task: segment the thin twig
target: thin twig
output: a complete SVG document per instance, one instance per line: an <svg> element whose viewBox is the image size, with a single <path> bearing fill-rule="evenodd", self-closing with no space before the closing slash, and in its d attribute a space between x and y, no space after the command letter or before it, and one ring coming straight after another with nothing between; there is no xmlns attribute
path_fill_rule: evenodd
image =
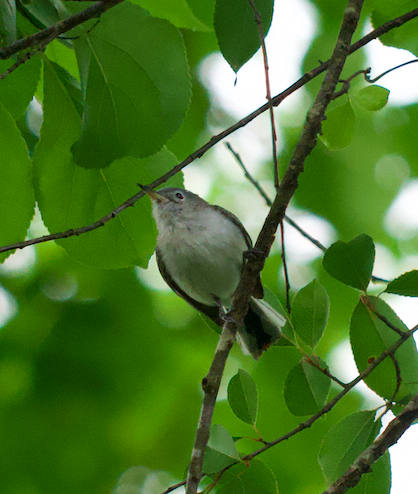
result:
<svg viewBox="0 0 418 494"><path fill-rule="evenodd" d="M400 368L398 360L395 355L394 353L389 354L389 355L394 365L396 374L396 378L397 382L396 387L391 399L391 403L395 402L396 396L399 391L400 388L402 383L402 377Z"/></svg>
<svg viewBox="0 0 418 494"><path fill-rule="evenodd" d="M216 144L239 129L244 127L253 120L273 106L278 106L288 96L318 76L328 68L329 61L325 61L311 71L306 73L297 81L283 92L272 98L271 102L265 104L241 120L222 132L214 136L205 144L168 172L151 183L149 187L154 188L164 183L192 162L201 157ZM43 242L77 236L91 231L103 226L129 206L133 206L137 200L144 196L143 191L130 198L114 210L92 224L80 228L68 230L0 247L0 253L25 247ZM373 40L395 28L399 27L418 16L418 8L382 25L352 45L350 49L350 55ZM0 58L8 58L21 49L37 44L28 38L19 41L23 43L16 51L13 45L0 49ZM317 242L313 238L312 242L322 250L326 249ZM108 2L98 2L85 10L100 4ZM375 277L375 281L387 281ZM292 225L291 219L286 220Z"/></svg>
<svg viewBox="0 0 418 494"><path fill-rule="evenodd" d="M0 80L2 80L19 67L25 63L30 60L30 58L38 53L50 43L54 37L50 37L43 41L31 51L29 51L15 62L15 63L4 72L0 76Z"/></svg>
<svg viewBox="0 0 418 494"><path fill-rule="evenodd" d="M254 179L254 177L250 174L241 157L240 154L235 151L232 146L229 142L225 142L225 145L232 155L237 163L243 171L244 175L249 181L258 191L268 207L271 207L272 202L268 195L258 181Z"/></svg>
<svg viewBox="0 0 418 494"><path fill-rule="evenodd" d="M185 485L186 485L186 481L180 481L182 482L178 482L178 483L171 486L161 493L162 494L168 494L177 489ZM77 0L80 1L85 1L83 0Z"/></svg>
<svg viewBox="0 0 418 494"><path fill-rule="evenodd" d="M230 151L237 163L243 171L244 175L249 181L257 190L265 202L268 207L271 207L272 201L265 190L257 180L251 175L243 161L239 153L237 153L229 142L226 142L225 145L229 151ZM293 220L287 215L285 215L284 219L303 236L320 249L325 253L327 249L321 242L314 238L310 235L304 230Z"/></svg>
<svg viewBox="0 0 418 494"><path fill-rule="evenodd" d="M265 44L265 39L261 16L255 4L254 0L248 0L249 3L253 11L263 57L263 63L265 76L266 94L266 98L269 103L272 99L269 75L269 69L267 52ZM275 123L273 107L269 106L269 112L271 125L272 145L272 150L274 169L274 182L276 190L279 186L277 152L277 135Z"/></svg>
<svg viewBox="0 0 418 494"><path fill-rule="evenodd" d="M383 323L393 331L402 336L405 332L393 324L383 315L378 312L375 306L371 303L369 298L367 297L362 297L362 300L366 307L370 309Z"/></svg>
<svg viewBox="0 0 418 494"><path fill-rule="evenodd" d="M283 271L285 283L286 297L286 309L289 315L291 313L290 290L290 282L287 265L286 258L285 240L284 221L282 220L279 225L280 229L281 253L281 258L283 267Z"/></svg>
<svg viewBox="0 0 418 494"><path fill-rule="evenodd" d="M254 13L255 22L257 27L258 34L262 51L265 77L266 93L266 98L269 103L271 100L271 91L269 73L269 69L267 51L265 44L265 39L261 16L255 4L254 0L248 0L249 3ZM289 314L291 313L290 292L290 283L286 259L284 229L283 220L280 224L281 244L281 255L286 291L286 308ZM272 151L274 174L274 181L275 189L277 190L279 186L277 151L277 135L274 114L274 109L270 105L269 112L271 126L272 146Z"/></svg>
<svg viewBox="0 0 418 494"><path fill-rule="evenodd" d="M372 308L373 313L383 322L391 329L397 333L397 334L401 335L405 332L403 331L391 323L386 317L381 314L377 312L377 310Z"/></svg>
<svg viewBox="0 0 418 494"><path fill-rule="evenodd" d="M304 230L293 220L289 217L290 216L285 215L285 220L303 236L322 251L326 252L327 248L318 240L313 237Z"/></svg>
<svg viewBox="0 0 418 494"><path fill-rule="evenodd" d="M340 380L335 376L326 368L322 368L318 367L319 370L325 375L331 379L340 386L344 388L348 385L347 384Z"/></svg>
<svg viewBox="0 0 418 494"><path fill-rule="evenodd" d="M348 92L350 88L351 82L354 78L361 74L363 74L365 78L370 71L372 69L369 68L357 71L348 78L340 81L343 85L342 89L338 91L335 92L332 99L334 100L340 97Z"/></svg>
<svg viewBox="0 0 418 494"><path fill-rule="evenodd" d="M341 381L328 370L327 367L321 367L320 363L318 358L313 357L309 355L305 355L305 356L304 360L309 364L317 369L325 375L331 379L343 388L347 388L347 384Z"/></svg>
<svg viewBox="0 0 418 494"><path fill-rule="evenodd" d="M124 210L133 205L146 194L142 191L140 191L122 204L114 210L97 221L87 226L74 229L70 229L66 231L32 239L2 247L0 247L0 253L11 250L20 249L32 245L48 241L62 239L83 234L94 230L105 225L109 221L114 218Z"/></svg>
<svg viewBox="0 0 418 494"><path fill-rule="evenodd" d="M378 76L373 79L369 79L371 78L366 74L365 75L365 80L370 83L374 83L378 81L378 80L386 75L391 72L407 65L418 62L418 59L414 59L396 66L384 72Z"/></svg>

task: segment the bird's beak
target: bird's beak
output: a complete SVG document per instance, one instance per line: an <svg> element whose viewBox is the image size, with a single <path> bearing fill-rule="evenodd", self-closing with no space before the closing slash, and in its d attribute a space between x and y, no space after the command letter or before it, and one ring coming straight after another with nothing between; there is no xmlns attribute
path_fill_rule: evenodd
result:
<svg viewBox="0 0 418 494"><path fill-rule="evenodd" d="M169 201L169 199L155 191L146 186L139 184L138 185L148 196L151 200L160 203Z"/></svg>

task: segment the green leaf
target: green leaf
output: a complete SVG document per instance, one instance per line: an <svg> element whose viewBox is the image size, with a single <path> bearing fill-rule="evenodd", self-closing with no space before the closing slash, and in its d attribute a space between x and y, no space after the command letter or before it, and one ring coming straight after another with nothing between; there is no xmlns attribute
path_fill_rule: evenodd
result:
<svg viewBox="0 0 418 494"><path fill-rule="evenodd" d="M331 383L330 378L304 360L291 369L286 378L284 389L284 398L289 411L294 415L299 416L313 414L319 411L325 405ZM326 367L325 363L320 361L321 367Z"/></svg>
<svg viewBox="0 0 418 494"><path fill-rule="evenodd" d="M122 473L119 478L114 490L113 494L117 494L122 493L126 488L126 486L130 486L134 487L139 490L142 486L148 475L150 475L151 471L149 468L141 465L142 466L135 466L131 467Z"/></svg>
<svg viewBox="0 0 418 494"><path fill-rule="evenodd" d="M154 18L138 6L124 2L101 16L101 21L89 34L87 40L91 52L86 94L86 102L81 139L72 147L76 163L86 168L106 168L116 159L124 156L145 157L156 153L179 128L183 120L190 101L190 79L184 45L180 32L167 21Z"/></svg>
<svg viewBox="0 0 418 494"><path fill-rule="evenodd" d="M390 282L385 290L388 293L392 293L400 295L418 297L418 270L414 270L409 272L405 273L394 280Z"/></svg>
<svg viewBox="0 0 418 494"><path fill-rule="evenodd" d="M369 236L362 234L347 242L338 241L330 246L323 259L323 266L329 275L342 282L359 290L366 291L372 274L375 254L375 249L373 241Z"/></svg>
<svg viewBox="0 0 418 494"><path fill-rule="evenodd" d="M280 301L272 291L268 287L264 285L264 297L263 299L285 318L287 319L287 323L285 325L281 330L283 337L278 340L273 346L292 346L292 343L296 343L296 336L293 330L293 328L288 315L286 311L283 307Z"/></svg>
<svg viewBox="0 0 418 494"><path fill-rule="evenodd" d="M352 315L350 326L350 341L355 361L359 372L361 372L371 364L386 348L383 340L379 332L376 327L376 321L373 316L363 303L359 302ZM387 358L363 381L373 390L381 396L389 399L393 397L393 394L396 388L396 370L393 363L390 358Z"/></svg>
<svg viewBox="0 0 418 494"><path fill-rule="evenodd" d="M235 465L222 475L222 477L218 485L217 494L279 494L276 478L274 474L264 462L258 459L252 459L249 465L241 464Z"/></svg>
<svg viewBox="0 0 418 494"><path fill-rule="evenodd" d="M46 61L44 81L45 81L44 118L40 141L35 151L34 164L38 202L45 224L52 233L89 225L110 212L138 191L137 183L148 183L173 167L177 162L174 156L164 148L154 156L143 160L126 158L115 163L106 170L87 170L76 165L72 159L70 147L80 134L81 124L73 99L67 90L56 70L56 66ZM65 249L70 256L87 265L104 268L119 268L131 265L147 266L148 260L154 249L156 232L150 214L151 207L148 199L144 198L133 208L129 208L102 227L79 237L73 237L58 241ZM182 181L180 175L174 179L173 184L181 185Z"/></svg>
<svg viewBox="0 0 418 494"><path fill-rule="evenodd" d="M39 27L39 23L45 27L48 27L65 18L69 18L70 13L63 3L52 0L38 0L34 2L26 0L25 2L22 2L22 7L25 12L25 16L29 18L34 25Z"/></svg>
<svg viewBox="0 0 418 494"><path fill-rule="evenodd" d="M215 10L214 23L215 31L222 54L236 73L254 54L260 46L260 40L254 15L254 12L247 0L236 0L232 2L229 0L217 0ZM261 16L261 20L265 37L269 29L271 22L273 10L273 0L255 0L256 7Z"/></svg>
<svg viewBox="0 0 418 494"><path fill-rule="evenodd" d="M389 452L387 450L379 459L378 461L373 464L371 471L364 475L362 477L358 485L350 489L350 494L389 494L391 489L391 469Z"/></svg>
<svg viewBox="0 0 418 494"><path fill-rule="evenodd" d="M0 152L0 208L2 215L0 234L0 245L6 245L24 240L32 218L35 204L32 181L32 165L25 142L12 117L0 102ZM12 252L6 252L0 255L0 261L4 261Z"/></svg>
<svg viewBox="0 0 418 494"><path fill-rule="evenodd" d="M39 56L33 56L25 63L11 73L5 78L0 81L0 100L15 120L19 118L25 111L32 99L40 77L41 69L41 62ZM0 60L0 73L4 72L15 62L12 58L8 60Z"/></svg>
<svg viewBox="0 0 418 494"><path fill-rule="evenodd" d="M232 464L240 460L239 454L232 438L228 431L221 424L215 424L211 426L210 435L204 458L203 471L208 474L215 473Z"/></svg>
<svg viewBox="0 0 418 494"><path fill-rule="evenodd" d="M348 102L331 110L326 115L326 119L322 124L322 139L328 148L335 150L344 148L351 144L354 134L356 120L356 116L350 102Z"/></svg>
<svg viewBox="0 0 418 494"><path fill-rule="evenodd" d="M317 345L322 336L328 320L329 312L329 299L326 289L315 280L314 280L298 292L292 304L292 320L295 331L304 343L313 348Z"/></svg>
<svg viewBox="0 0 418 494"><path fill-rule="evenodd" d="M10 0L5 0L0 3L0 31L1 41L5 40L7 45L14 43L16 40L16 5L14 1Z"/></svg>
<svg viewBox="0 0 418 494"><path fill-rule="evenodd" d="M216 0L206 0L204 3L200 0L188 0L188 4L191 9L196 17L198 18L208 26L209 26L213 29L213 25L214 15Z"/></svg>
<svg viewBox="0 0 418 494"><path fill-rule="evenodd" d="M371 435L374 428L375 411L361 411L348 416L329 430L324 439L321 446L318 460L323 472L326 482L329 485L336 481L350 466L355 460L366 448L373 439Z"/></svg>
<svg viewBox="0 0 418 494"><path fill-rule="evenodd" d="M122 473L112 494L121 494L158 493L166 489L169 485L173 483L173 478L169 473L159 470L151 470L144 466L134 466Z"/></svg>
<svg viewBox="0 0 418 494"><path fill-rule="evenodd" d="M381 109L387 104L389 96L390 91L385 88L377 85L369 86L362 89L353 95L357 103L367 110L372 111L376 111Z"/></svg>
<svg viewBox="0 0 418 494"><path fill-rule="evenodd" d="M407 50L418 56L418 40L416 35L418 27L418 19L415 18L404 24L401 29L394 29L379 37L379 40L385 45ZM377 2L373 11L371 20L374 28L376 28L396 17L398 17L416 8L416 2L413 0L402 2L395 2L391 1L382 3L383 2Z"/></svg>
<svg viewBox="0 0 418 494"><path fill-rule="evenodd" d="M252 377L247 372L242 369L240 369L236 375L231 378L228 387L228 402L235 415L243 421L249 424L255 424L257 416L258 403L257 390L256 384Z"/></svg>
<svg viewBox="0 0 418 494"><path fill-rule="evenodd" d="M69 47L64 44L57 39L56 39L49 43L45 51L45 54L49 60L56 63L62 67L68 73L73 77L78 80L80 78L79 69L77 61L76 54L73 46Z"/></svg>
<svg viewBox="0 0 418 494"><path fill-rule="evenodd" d="M69 72L59 65L51 61L51 63L56 74L59 77L60 81L71 98L73 105L81 117L83 113L83 99L80 84Z"/></svg>
<svg viewBox="0 0 418 494"><path fill-rule="evenodd" d="M199 31L208 31L212 29L202 22L194 15L193 11L190 7L189 2L185 0L178 0L174 2L171 0L160 0L156 2L153 0L133 0L132 3L140 5L143 8L147 10L155 17L165 19L171 22L175 26L179 28L193 29Z"/></svg>
<svg viewBox="0 0 418 494"><path fill-rule="evenodd" d="M350 324L350 342L357 367L360 373L386 349L395 343L400 337L363 304L359 302L353 313ZM395 353L395 357L400 370L401 380L401 386L395 398L398 402L406 397L418 393L418 356L414 340L410 337ZM387 357L369 376L365 378L365 382L371 389L384 398L392 400L397 384L397 374L395 364L391 358ZM387 318L390 322L401 330L406 331L406 327L387 304L378 298L371 297L370 302L380 314Z"/></svg>

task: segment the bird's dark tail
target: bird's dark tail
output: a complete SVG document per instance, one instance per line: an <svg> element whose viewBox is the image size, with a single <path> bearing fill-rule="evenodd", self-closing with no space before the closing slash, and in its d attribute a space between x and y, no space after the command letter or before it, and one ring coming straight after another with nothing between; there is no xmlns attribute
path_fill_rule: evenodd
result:
<svg viewBox="0 0 418 494"><path fill-rule="evenodd" d="M274 309L265 301L252 297L250 303L249 309L244 321L245 326L238 334L238 338L244 353L252 355L254 359L258 360L262 354L262 352L279 339L281 335L280 329L286 324L286 319Z"/></svg>

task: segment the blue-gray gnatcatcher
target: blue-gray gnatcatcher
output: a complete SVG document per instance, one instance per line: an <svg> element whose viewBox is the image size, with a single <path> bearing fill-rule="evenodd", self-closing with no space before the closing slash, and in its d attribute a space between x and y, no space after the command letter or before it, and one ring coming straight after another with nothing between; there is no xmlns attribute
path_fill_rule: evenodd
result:
<svg viewBox="0 0 418 494"><path fill-rule="evenodd" d="M152 201L153 213L158 231L156 258L161 275L173 291L220 326L223 326L222 311L230 306L233 294L240 280L243 264L243 253L252 247L252 242L244 227L235 215L219 206L211 205L192 192L178 188L167 187L156 191L143 187ZM245 354L250 354L256 359L273 343L280 338L280 330L286 322L285 318L263 300L263 288L259 278L250 303L249 310L244 320L245 327L238 331L237 337Z"/></svg>

